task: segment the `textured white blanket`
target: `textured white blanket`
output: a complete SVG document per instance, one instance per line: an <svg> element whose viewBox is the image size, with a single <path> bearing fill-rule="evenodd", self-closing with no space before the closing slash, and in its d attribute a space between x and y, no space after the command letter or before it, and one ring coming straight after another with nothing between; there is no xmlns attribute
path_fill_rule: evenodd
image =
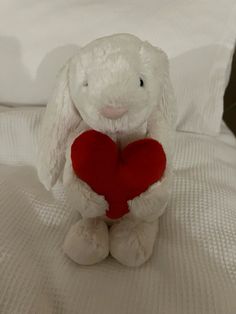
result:
<svg viewBox="0 0 236 314"><path fill-rule="evenodd" d="M160 223L160 231L154 254L150 261L138 269L132 269L124 267L111 258L98 265L86 267L75 264L64 256L61 250L61 246L68 229L77 218L77 213L66 198L62 186L56 186L52 192L47 192L39 182L34 165L37 132L42 112L39 108L25 111L7 111L0 113L0 302L0 314L47 314L51 313L80 314L122 314L236 314L236 147L235 140L225 127L220 136L214 138L190 133L177 133L176 140L174 165L176 169L172 199Z"/></svg>

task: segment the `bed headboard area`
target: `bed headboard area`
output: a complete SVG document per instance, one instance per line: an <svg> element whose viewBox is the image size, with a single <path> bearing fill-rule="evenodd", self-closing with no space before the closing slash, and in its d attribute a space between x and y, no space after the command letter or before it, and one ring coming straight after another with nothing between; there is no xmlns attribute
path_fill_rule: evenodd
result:
<svg viewBox="0 0 236 314"><path fill-rule="evenodd" d="M223 118L226 123L228 126L234 133L236 136L236 49L234 55L233 60L231 74L230 80L225 93L224 98L224 113Z"/></svg>

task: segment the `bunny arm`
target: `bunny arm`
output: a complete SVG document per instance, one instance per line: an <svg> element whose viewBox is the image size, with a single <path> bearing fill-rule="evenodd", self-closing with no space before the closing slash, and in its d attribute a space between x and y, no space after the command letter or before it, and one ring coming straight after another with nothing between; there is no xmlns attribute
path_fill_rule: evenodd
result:
<svg viewBox="0 0 236 314"><path fill-rule="evenodd" d="M154 117L148 124L148 137L154 138L161 143L163 147L166 154L167 160L167 165L163 176L161 180L157 182L150 186L147 190L128 202L130 211L132 215L143 220L148 221L153 221L160 217L163 213L165 209L168 202L171 190L171 185L173 173L172 172L171 158L172 144L172 130L168 125L163 117L155 113Z"/></svg>
<svg viewBox="0 0 236 314"><path fill-rule="evenodd" d="M73 174L73 180L72 177L70 183L66 186L68 194L73 205L79 212L83 218L93 218L103 216L108 208L109 207L107 202L104 197L104 196L98 194L91 189L86 183L82 181Z"/></svg>
<svg viewBox="0 0 236 314"><path fill-rule="evenodd" d="M107 202L103 196L98 194L91 189L89 185L76 176L72 167L71 158L71 146L75 138L85 131L90 128L84 124L82 131L72 133L68 141L68 144L66 152L66 159L63 176L63 183L65 186L69 195L71 201L80 213L83 218L89 218L98 217L104 215L109 206Z"/></svg>
<svg viewBox="0 0 236 314"><path fill-rule="evenodd" d="M169 199L171 188L170 190L171 184L170 174L168 169L166 169L165 174L161 181L159 181L150 186L146 191L142 193L138 196L133 199L128 201L129 208L132 215L145 221L151 222L159 218L163 214Z"/></svg>

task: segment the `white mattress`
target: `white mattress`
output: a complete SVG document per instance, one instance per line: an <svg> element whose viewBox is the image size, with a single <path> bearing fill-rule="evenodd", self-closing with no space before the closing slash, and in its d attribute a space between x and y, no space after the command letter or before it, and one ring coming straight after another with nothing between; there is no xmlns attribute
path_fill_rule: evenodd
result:
<svg viewBox="0 0 236 314"><path fill-rule="evenodd" d="M137 269L127 268L119 264L111 258L95 266L78 266L63 255L61 249L62 243L66 233L71 225L77 218L76 208L72 208L60 185L56 186L52 192L47 192L39 182L34 166L35 150L37 139L37 132L42 110L38 109L24 111L18 110L0 112L0 293L0 313L7 314L46 313L91 314L119 314L123 313L136 314L236 314L236 145L234 137L223 124L221 134L216 138L189 133L177 133L175 144L175 173L174 188L170 204L160 222L160 231L153 256L149 262Z"/></svg>

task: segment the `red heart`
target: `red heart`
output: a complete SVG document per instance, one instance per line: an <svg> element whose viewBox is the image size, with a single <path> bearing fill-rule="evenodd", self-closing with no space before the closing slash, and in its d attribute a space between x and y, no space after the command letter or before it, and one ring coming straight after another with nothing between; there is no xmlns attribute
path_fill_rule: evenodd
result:
<svg viewBox="0 0 236 314"><path fill-rule="evenodd" d="M74 141L71 148L71 156L73 169L78 177L85 182L97 193L104 196L109 204L109 208L106 213L107 217L114 219L120 218L129 211L128 205L127 201L132 199L142 193L151 185L160 179L164 172L166 165L166 157L161 144L156 140L149 138L138 140L129 144L121 151L114 141L105 134L92 130L90 130L83 133L78 137Z"/></svg>

